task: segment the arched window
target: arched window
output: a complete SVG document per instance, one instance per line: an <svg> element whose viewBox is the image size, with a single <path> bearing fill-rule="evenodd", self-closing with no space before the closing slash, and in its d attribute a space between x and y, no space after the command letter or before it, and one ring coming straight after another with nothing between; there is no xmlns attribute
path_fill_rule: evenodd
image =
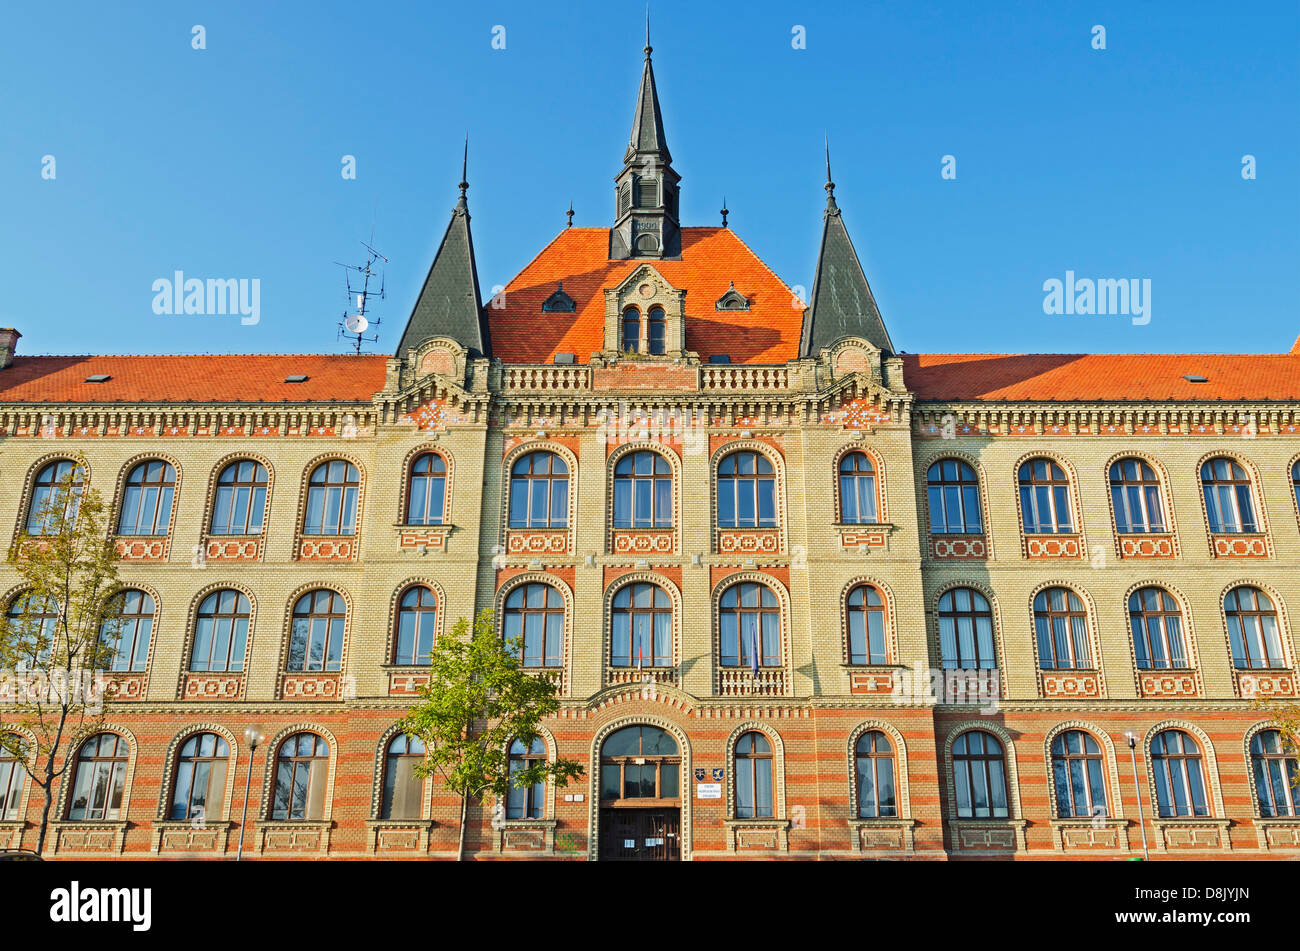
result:
<svg viewBox="0 0 1300 951"><path fill-rule="evenodd" d="M319 820L324 818L330 750L327 742L316 734L304 732L293 735L284 740L277 751L275 781L271 814L271 820Z"/></svg>
<svg viewBox="0 0 1300 951"><path fill-rule="evenodd" d="M615 465L614 480L614 529L671 528L673 523L673 510L672 495L673 483L671 466L663 456L651 451L640 451L622 456Z"/></svg>
<svg viewBox="0 0 1300 951"><path fill-rule="evenodd" d="M658 239L654 234L646 233L639 234L635 241L635 247L637 251L650 252L656 251L658 247Z"/></svg>
<svg viewBox="0 0 1300 951"><path fill-rule="evenodd" d="M559 667L563 665L564 607L563 597L557 589L545 583L527 583L515 588L506 598L503 625L504 639L524 667Z"/></svg>
<svg viewBox="0 0 1300 951"><path fill-rule="evenodd" d="M887 737L880 731L866 731L857 739L855 753L858 812L858 818L880 818L897 816L895 784L894 751Z"/></svg>
<svg viewBox="0 0 1300 951"><path fill-rule="evenodd" d="M541 819L545 817L545 780L519 788L512 783L507 796L506 819ZM518 738L510 744L508 769L511 777L547 759L546 745L541 737L535 737L527 747Z"/></svg>
<svg viewBox="0 0 1300 951"><path fill-rule="evenodd" d="M56 460L43 467L36 476L26 522L26 533L33 535L51 534L58 531L60 522L75 520L85 485L85 471L71 460Z"/></svg>
<svg viewBox="0 0 1300 951"><path fill-rule="evenodd" d="M1053 739L1051 751L1053 774L1059 818L1082 818L1108 815L1104 759L1097 741L1087 732L1075 730L1061 732Z"/></svg>
<svg viewBox="0 0 1300 951"><path fill-rule="evenodd" d="M246 596L237 590L225 589L209 593L200 604L196 617L194 647L190 667L193 672L238 672L243 670L251 615L251 606Z"/></svg>
<svg viewBox="0 0 1300 951"><path fill-rule="evenodd" d="M6 747L0 746L0 821L15 821L21 818L20 812L23 793L27 778L27 773L24 759L15 755L14 751Z"/></svg>
<svg viewBox="0 0 1300 951"><path fill-rule="evenodd" d="M1201 751L1195 739L1180 730L1167 730L1156 735L1151 742L1152 765L1156 786L1158 816L1165 817L1209 816Z"/></svg>
<svg viewBox="0 0 1300 951"><path fill-rule="evenodd" d="M973 468L964 462L954 459L944 459L930 465L927 475L927 486L931 534L979 534L983 533L978 479Z"/></svg>
<svg viewBox="0 0 1300 951"><path fill-rule="evenodd" d="M101 636L103 645L114 653L105 666L114 671L142 671L146 668L155 610L155 605L151 596L141 590L129 589L117 594L110 603L111 616L101 625Z"/></svg>
<svg viewBox="0 0 1300 951"><path fill-rule="evenodd" d="M1293 485L1293 492L1295 496L1298 508L1300 508L1300 461L1298 461L1292 466L1291 473L1291 478Z"/></svg>
<svg viewBox="0 0 1300 951"><path fill-rule="evenodd" d="M304 535L354 535L360 477L357 468L346 460L332 460L318 464L309 477L307 504L304 525Z"/></svg>
<svg viewBox="0 0 1300 951"><path fill-rule="evenodd" d="M849 592L846 600L849 664L880 665L888 663L885 629L885 611L883 598L875 586L863 584L855 586Z"/></svg>
<svg viewBox="0 0 1300 951"><path fill-rule="evenodd" d="M724 590L719 603L719 637L720 665L726 667L753 667L756 654L759 667L781 667L780 609L776 594L765 585L752 582L741 582Z"/></svg>
<svg viewBox="0 0 1300 951"><path fill-rule="evenodd" d="M212 535L259 535L263 528L269 477L266 468L254 460L239 460L226 465L218 476L210 529Z"/></svg>
<svg viewBox="0 0 1300 951"><path fill-rule="evenodd" d="M423 740L400 733L389 742L385 756L384 774L380 819L418 819L422 817L423 794L424 783L416 774L415 767L425 758L426 750Z"/></svg>
<svg viewBox="0 0 1300 951"><path fill-rule="evenodd" d="M601 750L600 798L602 802L623 799L678 799L681 793L680 782L681 759L676 741L668 732L652 726L634 725L618 730L604 740Z"/></svg>
<svg viewBox="0 0 1300 951"><path fill-rule="evenodd" d="M717 515L719 528L760 528L776 526L775 487L775 471L771 462L762 454L754 451L738 451L728 455L719 462L717 480Z"/></svg>
<svg viewBox="0 0 1300 951"><path fill-rule="evenodd" d="M447 469L445 461L438 453L423 453L415 458L411 464L406 512L406 525L439 525L444 523L446 478Z"/></svg>
<svg viewBox="0 0 1300 951"><path fill-rule="evenodd" d="M431 659L436 628L437 599L433 590L423 585L416 585L407 589L402 595L399 606L393 663L399 665L427 665Z"/></svg>
<svg viewBox="0 0 1300 951"><path fill-rule="evenodd" d="M1004 748L995 735L974 729L959 736L953 744L953 764L957 814L959 818L1009 818L1008 794Z"/></svg>
<svg viewBox="0 0 1300 951"><path fill-rule="evenodd" d="M1217 533L1253 533L1260 530L1254 512L1251 481L1244 468L1234 460L1222 457L1209 460L1201 466L1201 478L1210 532Z"/></svg>
<svg viewBox="0 0 1300 951"><path fill-rule="evenodd" d="M1129 611L1137 668L1142 669L1175 669L1188 667L1188 658L1179 604L1170 593L1161 588L1147 587L1134 592L1129 599Z"/></svg>
<svg viewBox="0 0 1300 951"><path fill-rule="evenodd" d="M169 530L176 478L174 467L160 459L139 463L127 475L117 533L123 535L166 535Z"/></svg>
<svg viewBox="0 0 1300 951"><path fill-rule="evenodd" d="M1069 500L1069 481L1060 466L1050 459L1041 458L1026 461L1019 470L1020 497L1025 533L1030 534L1047 534L1070 533L1074 531Z"/></svg>
<svg viewBox="0 0 1300 951"><path fill-rule="evenodd" d="M945 669L992 669L998 667L995 653L992 612L989 603L979 592L969 588L956 588L943 594L939 600L938 616L941 662Z"/></svg>
<svg viewBox="0 0 1300 951"><path fill-rule="evenodd" d="M636 307L630 306L623 311L622 330L622 352L627 353L638 353L640 349L641 321L640 312Z"/></svg>
<svg viewBox="0 0 1300 951"><path fill-rule="evenodd" d="M744 733L737 741L735 749L735 807L737 819L770 818L774 816L773 795L773 759L770 744L766 736L758 731Z"/></svg>
<svg viewBox="0 0 1300 951"><path fill-rule="evenodd" d="M870 458L864 452L851 452L844 455L839 462L839 486L840 520L841 524L872 524L878 522L877 505L877 482L875 468Z"/></svg>
<svg viewBox="0 0 1300 951"><path fill-rule="evenodd" d="M513 529L542 528L558 529L567 527L569 499L569 477L567 463L558 455L544 450L527 454L513 464L511 474L509 527Z"/></svg>
<svg viewBox="0 0 1300 951"><path fill-rule="evenodd" d="M634 583L622 587L613 597L611 618L611 667L672 667L672 606L668 593L662 588L652 583Z"/></svg>
<svg viewBox="0 0 1300 951"><path fill-rule="evenodd" d="M1128 458L1117 461L1110 466L1109 476L1113 509L1117 531L1122 534L1166 532L1166 526L1159 479L1151 466L1141 459Z"/></svg>
<svg viewBox="0 0 1300 951"><path fill-rule="evenodd" d="M1034 601L1034 612L1040 667L1045 670L1068 669L1088 669L1092 667L1088 633L1087 614L1081 599L1070 589L1055 587L1040 591Z"/></svg>
<svg viewBox="0 0 1300 951"><path fill-rule="evenodd" d="M346 606L342 595L328 589L319 589L303 594L295 604L292 615L288 671L340 671L346 619Z"/></svg>
<svg viewBox="0 0 1300 951"><path fill-rule="evenodd" d="M172 820L189 820L218 819L224 795L230 751L227 742L215 733L199 733L191 736L185 741L179 753L173 788L173 796L168 818Z"/></svg>
<svg viewBox="0 0 1300 951"><path fill-rule="evenodd" d="M6 615L6 621L10 629L11 644L15 654L15 669L22 670L41 667L48 662L57 638L57 628L60 614L59 605L54 599L26 592L16 597L10 605Z"/></svg>
<svg viewBox="0 0 1300 951"><path fill-rule="evenodd" d="M1234 666L1238 669L1280 667L1286 667L1280 636L1277 613L1272 602L1262 590L1249 586L1240 586L1228 592L1224 604Z"/></svg>
<svg viewBox="0 0 1300 951"><path fill-rule="evenodd" d="M666 319L664 309L657 305L650 308L647 320L648 342L648 352L653 355L666 353Z"/></svg>
<svg viewBox="0 0 1300 951"><path fill-rule="evenodd" d="M114 821L120 819L128 756L128 746L125 739L115 733L101 733L90 737L81 746L78 753L69 802L68 819L74 821Z"/></svg>
<svg viewBox="0 0 1300 951"><path fill-rule="evenodd" d="M1300 778L1300 769L1294 756L1289 754L1278 730L1261 730L1252 737L1250 745L1251 758L1260 813L1262 818L1293 817L1300 815L1300 792L1297 788L1297 783Z"/></svg>

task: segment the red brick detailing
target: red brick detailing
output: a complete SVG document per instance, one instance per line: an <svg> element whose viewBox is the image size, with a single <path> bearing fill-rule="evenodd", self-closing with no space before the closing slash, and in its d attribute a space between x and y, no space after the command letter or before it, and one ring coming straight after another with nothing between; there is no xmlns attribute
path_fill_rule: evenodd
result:
<svg viewBox="0 0 1300 951"><path fill-rule="evenodd" d="M166 560L169 549L169 536L133 537L123 536L116 539L115 546L119 558L126 561L153 561Z"/></svg>
<svg viewBox="0 0 1300 951"><path fill-rule="evenodd" d="M675 530L667 530L641 530L629 531L617 530L613 532L613 554L671 554L674 549Z"/></svg>
<svg viewBox="0 0 1300 951"><path fill-rule="evenodd" d="M388 695L393 696L415 696L421 687L429 681L429 673L421 667L410 670L389 670Z"/></svg>
<svg viewBox="0 0 1300 951"><path fill-rule="evenodd" d="M1142 534L1140 535L1123 535L1119 537L1120 543L1120 554L1122 558L1172 558L1175 554L1173 534Z"/></svg>
<svg viewBox="0 0 1300 951"><path fill-rule="evenodd" d="M115 672L107 674L105 690L106 697L114 701L128 701L143 700L147 683L147 672Z"/></svg>
<svg viewBox="0 0 1300 951"><path fill-rule="evenodd" d="M894 681L893 671L877 671L851 670L849 674L850 694L888 694L892 693Z"/></svg>
<svg viewBox="0 0 1300 951"><path fill-rule="evenodd" d="M672 581L680 590L682 582L682 566L673 565L665 566L650 564L647 569L624 565L616 566L605 566L603 570L603 585L606 590L618 579L628 574L652 572Z"/></svg>
<svg viewBox="0 0 1300 951"><path fill-rule="evenodd" d="M784 459L781 437L764 434L756 434L745 439L745 443L758 442L770 446ZM711 433L709 437L709 452L712 457L719 449L738 441L734 435L718 434ZM737 445L737 450L745 447ZM715 425L722 425L715 421Z"/></svg>
<svg viewBox="0 0 1300 951"><path fill-rule="evenodd" d="M337 672L323 672L319 673L287 673L281 674L280 690L279 695L282 700L327 700L332 701L340 699L341 675Z"/></svg>
<svg viewBox="0 0 1300 951"><path fill-rule="evenodd" d="M1295 696L1296 692L1295 674L1288 670L1264 670L1256 671L1234 670L1234 678L1237 684L1238 695L1245 698L1251 698L1265 696Z"/></svg>
<svg viewBox="0 0 1300 951"><path fill-rule="evenodd" d="M354 536L311 536L300 539L298 558L304 561L349 561L353 559L356 549Z"/></svg>
<svg viewBox="0 0 1300 951"><path fill-rule="evenodd" d="M646 363L628 360L620 362L613 366L592 369L592 388L596 390L606 389L619 390L696 391L699 380L699 371L694 367L674 366L670 363Z"/></svg>
<svg viewBox="0 0 1300 951"><path fill-rule="evenodd" d="M422 375L429 373L435 373L443 375L449 375L453 373L455 366L455 357L447 347L434 347L424 355L420 363L418 373Z"/></svg>
<svg viewBox="0 0 1300 951"><path fill-rule="evenodd" d="M931 536L931 549L933 557L937 559L961 559L965 558L984 559L988 557L986 537L982 535L944 535L946 536Z"/></svg>
<svg viewBox="0 0 1300 951"><path fill-rule="evenodd" d="M1068 698L1085 698L1096 699L1102 696L1100 674L1096 671L1071 670L1067 671L1052 671L1040 670L1039 674L1042 696L1049 699Z"/></svg>
<svg viewBox="0 0 1300 951"><path fill-rule="evenodd" d="M570 553L570 533L567 529L558 531L546 530L512 530L506 532L506 552L511 555L542 554L566 555Z"/></svg>
<svg viewBox="0 0 1300 951"><path fill-rule="evenodd" d="M242 698L244 679L241 673L187 673L183 675L182 700L237 700Z"/></svg>
<svg viewBox="0 0 1300 951"><path fill-rule="evenodd" d="M1142 697L1158 697L1199 696L1196 672L1183 670L1185 671L1139 671L1139 691Z"/></svg>
<svg viewBox="0 0 1300 951"><path fill-rule="evenodd" d="M866 528L842 531L840 539L842 548L853 549L863 548L884 550L887 546L887 530L874 530Z"/></svg>
<svg viewBox="0 0 1300 951"><path fill-rule="evenodd" d="M1212 535L1213 555L1218 558L1265 558L1269 557L1268 537L1262 533L1255 535Z"/></svg>
<svg viewBox="0 0 1300 951"><path fill-rule="evenodd" d="M766 529L732 530L720 529L717 533L717 551L723 554L776 554L780 552L781 544L781 533L779 529Z"/></svg>
<svg viewBox="0 0 1300 951"><path fill-rule="evenodd" d="M205 561L261 561L263 546L263 536L257 536L225 536L207 537L203 548Z"/></svg>
<svg viewBox="0 0 1300 951"><path fill-rule="evenodd" d="M440 551L444 549L446 540L446 533L442 531L400 531L399 536L399 547L403 549L410 549L425 547L433 551Z"/></svg>
<svg viewBox="0 0 1300 951"><path fill-rule="evenodd" d="M1083 553L1082 538L1078 535L1054 535L1038 536L1025 537L1025 552L1027 557L1031 559L1064 558L1081 558Z"/></svg>

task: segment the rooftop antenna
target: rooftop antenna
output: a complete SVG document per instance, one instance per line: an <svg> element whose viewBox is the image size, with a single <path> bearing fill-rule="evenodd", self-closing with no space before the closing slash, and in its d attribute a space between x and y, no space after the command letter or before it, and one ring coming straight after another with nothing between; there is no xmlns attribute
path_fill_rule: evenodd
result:
<svg viewBox="0 0 1300 951"><path fill-rule="evenodd" d="M371 242L359 242L367 253L365 263L360 266L334 262L344 269L346 291L350 309L355 300L355 313L344 311L342 320L338 324L338 337L348 341L357 355L361 354L363 342L377 342L379 335L365 336L366 331L381 324L381 319L377 318L372 321L368 315L371 300L376 298L382 301L385 297L385 274L380 262L386 265L390 260L373 247L373 224L372 220ZM369 284L377 280L380 286L377 291L371 292Z"/></svg>

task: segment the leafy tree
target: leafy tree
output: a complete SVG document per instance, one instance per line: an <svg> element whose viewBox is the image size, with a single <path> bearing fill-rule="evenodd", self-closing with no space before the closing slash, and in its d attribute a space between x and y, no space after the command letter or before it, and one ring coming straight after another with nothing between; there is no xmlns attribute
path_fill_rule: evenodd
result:
<svg viewBox="0 0 1300 951"><path fill-rule="evenodd" d="M1268 697L1258 697L1251 706L1269 715L1272 725L1280 734L1282 750L1286 756L1300 759L1300 703ZM1290 783L1293 788L1300 788L1300 770L1295 770L1290 772Z"/></svg>
<svg viewBox="0 0 1300 951"><path fill-rule="evenodd" d="M28 777L44 795L36 852L41 855L46 839L55 783L72 765L70 751L62 749L72 737L103 722L107 709L101 672L108 667L117 648L112 634L120 607L116 549L105 528L105 505L99 493L84 486L85 460L79 457L51 492L35 506L30 524L24 526L7 557L23 580L24 590L0 627L0 747L31 766Z"/></svg>
<svg viewBox="0 0 1300 951"><path fill-rule="evenodd" d="M540 721L559 708L555 684L549 679L522 671L517 659L519 640L506 643L496 632L491 611L484 611L475 618L472 633L467 618L458 619L449 637L440 638L433 651L428 683L420 690L420 699L402 723L403 732L424 742L427 757L414 769L418 776L440 775L448 789L460 797L460 823L457 861L464 859L468 803L491 795L503 801L511 788L523 788L546 780L560 787L584 774L581 764L562 758L536 762L527 769L509 770L509 747L516 739L527 745L535 739Z"/></svg>

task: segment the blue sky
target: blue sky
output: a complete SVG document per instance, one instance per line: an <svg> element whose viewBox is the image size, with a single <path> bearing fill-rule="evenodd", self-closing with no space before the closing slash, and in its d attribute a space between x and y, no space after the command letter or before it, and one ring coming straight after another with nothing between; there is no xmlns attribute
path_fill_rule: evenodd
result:
<svg viewBox="0 0 1300 951"><path fill-rule="evenodd" d="M837 198L897 348L914 352L1285 352L1300 329L1300 5L1101 2L815 4L761 0L741 6L654 0L651 38L667 137L682 184L682 223L714 225L725 193L732 227L789 285L811 285L824 203L822 141L829 132ZM470 201L482 291L505 282L560 230L571 198L579 225L608 225L641 68L643 3L580 1L552 9L535 3L265 3L9 4L0 36L0 324L21 329L20 353L342 352L335 325L347 303L337 259L357 263L374 219L375 243L391 258L378 352L392 352L456 199L463 135L470 133ZM189 277L260 279L260 319L154 315L152 283L180 269ZM1043 314L1044 280L1078 277L1150 279L1152 321ZM1242 179L1242 155L1256 156L1257 179ZM940 177L942 156L956 157L956 180ZM206 50L191 49L193 25L206 28ZM343 155L356 156L356 180L341 177ZM1091 48L1095 24L1106 27L1106 50ZM806 28L806 49L791 48L794 26ZM506 49L491 48L495 25L505 26ZM55 156L55 179L42 178L43 156Z"/></svg>

